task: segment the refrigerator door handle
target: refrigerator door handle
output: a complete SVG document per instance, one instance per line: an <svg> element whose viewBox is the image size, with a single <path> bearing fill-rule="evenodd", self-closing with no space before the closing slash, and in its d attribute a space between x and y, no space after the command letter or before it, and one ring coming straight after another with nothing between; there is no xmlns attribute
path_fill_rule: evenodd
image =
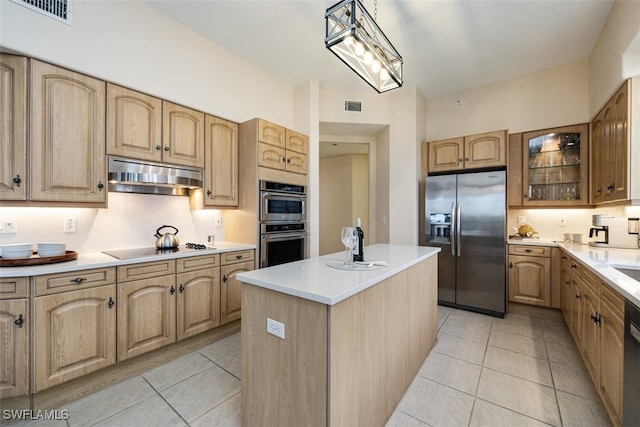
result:
<svg viewBox="0 0 640 427"><path fill-rule="evenodd" d="M455 212L456 212L455 208L456 204L455 202L452 202L451 207L451 214L450 235L449 237L451 249L451 255L454 256L456 255L455 248L455 225L457 222Z"/></svg>
<svg viewBox="0 0 640 427"><path fill-rule="evenodd" d="M456 221L456 246L457 256L461 256L461 202L457 202Z"/></svg>

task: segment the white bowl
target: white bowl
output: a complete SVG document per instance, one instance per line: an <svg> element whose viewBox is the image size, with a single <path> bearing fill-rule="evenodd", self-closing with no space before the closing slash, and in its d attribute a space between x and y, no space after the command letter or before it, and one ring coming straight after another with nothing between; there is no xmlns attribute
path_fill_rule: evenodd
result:
<svg viewBox="0 0 640 427"><path fill-rule="evenodd" d="M37 243L37 249L38 255L42 257L54 256L63 255L65 252L65 243Z"/></svg>
<svg viewBox="0 0 640 427"><path fill-rule="evenodd" d="M0 246L0 253L2 258L9 259L29 258L33 253L33 248L31 242L26 244L16 244L4 245Z"/></svg>

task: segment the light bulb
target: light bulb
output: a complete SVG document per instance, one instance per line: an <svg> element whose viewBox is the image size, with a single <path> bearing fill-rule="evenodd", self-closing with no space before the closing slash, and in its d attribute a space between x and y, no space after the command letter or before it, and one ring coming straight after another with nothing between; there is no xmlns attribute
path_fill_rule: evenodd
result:
<svg viewBox="0 0 640 427"><path fill-rule="evenodd" d="M365 64L371 64L373 61L373 54L369 51L367 50L364 54L364 60Z"/></svg>
<svg viewBox="0 0 640 427"><path fill-rule="evenodd" d="M355 49L355 53L358 55L362 55L364 52L364 47L362 43L360 42L356 42Z"/></svg>
<svg viewBox="0 0 640 427"><path fill-rule="evenodd" d="M345 38L344 41L347 46L349 46L353 44L353 37L351 36L349 36Z"/></svg>
<svg viewBox="0 0 640 427"><path fill-rule="evenodd" d="M378 73L380 71L381 67L380 63L378 60L374 60L371 66L372 70L374 73Z"/></svg>
<svg viewBox="0 0 640 427"><path fill-rule="evenodd" d="M388 79L389 78L389 74L387 70L384 68L383 67L380 71L380 76L383 81Z"/></svg>

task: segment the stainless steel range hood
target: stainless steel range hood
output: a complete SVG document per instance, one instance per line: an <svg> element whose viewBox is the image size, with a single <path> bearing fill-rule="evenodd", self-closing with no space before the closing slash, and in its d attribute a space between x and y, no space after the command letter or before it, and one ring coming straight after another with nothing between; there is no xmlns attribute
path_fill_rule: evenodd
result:
<svg viewBox="0 0 640 427"><path fill-rule="evenodd" d="M167 195L188 195L190 189L202 188L203 182L203 169L169 165L115 157L108 157L108 190L114 192L122 192Z"/></svg>

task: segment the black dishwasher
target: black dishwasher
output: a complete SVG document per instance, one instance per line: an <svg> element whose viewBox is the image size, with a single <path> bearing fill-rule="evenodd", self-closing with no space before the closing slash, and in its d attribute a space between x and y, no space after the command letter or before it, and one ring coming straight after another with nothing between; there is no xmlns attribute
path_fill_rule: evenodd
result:
<svg viewBox="0 0 640 427"><path fill-rule="evenodd" d="M623 421L623 426L640 426L640 309L632 303L626 300L625 305L625 327L624 350L624 366Z"/></svg>

